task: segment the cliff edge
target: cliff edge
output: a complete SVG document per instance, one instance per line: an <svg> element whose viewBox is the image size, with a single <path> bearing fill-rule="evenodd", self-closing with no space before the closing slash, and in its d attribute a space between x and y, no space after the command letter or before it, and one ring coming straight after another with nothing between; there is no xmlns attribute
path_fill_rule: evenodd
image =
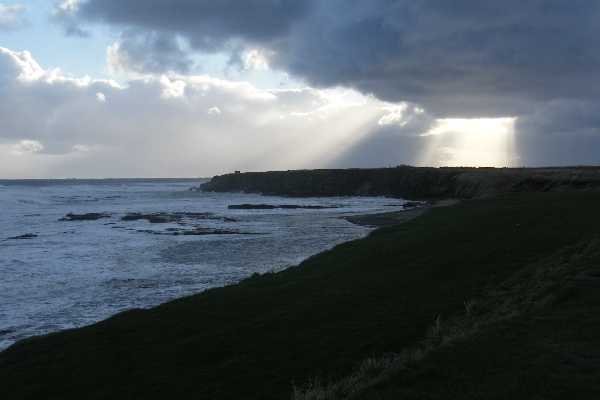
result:
<svg viewBox="0 0 600 400"><path fill-rule="evenodd" d="M304 197L309 196L346 196L350 195L383 196L421 199L436 198L475 198L488 197L509 192L535 192L577 190L600 190L600 167L513 168L441 168L400 166L393 168L363 169L325 169L235 173L216 176L200 187L203 191L226 192L242 192Z"/></svg>

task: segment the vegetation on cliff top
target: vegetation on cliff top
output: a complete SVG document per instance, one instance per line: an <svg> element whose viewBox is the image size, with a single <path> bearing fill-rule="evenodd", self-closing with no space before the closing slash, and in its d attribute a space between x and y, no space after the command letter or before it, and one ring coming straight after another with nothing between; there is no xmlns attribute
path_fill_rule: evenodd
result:
<svg viewBox="0 0 600 400"><path fill-rule="evenodd" d="M200 187L205 191L239 191L278 195L299 196L380 195L415 199L442 198L465 198L488 197L510 192L518 192L576 190L600 190L600 167L526 168L442 168L400 166L393 168L365 169L337 169L252 172L228 174L215 177Z"/></svg>
<svg viewBox="0 0 600 400"><path fill-rule="evenodd" d="M382 375L384 379L361 381L361 389L352 395L364 399L411 398L565 398L585 398L598 393L600 349L600 297L593 269L600 262L593 247L600 231L599 193L517 193L492 199L467 201L452 207L435 209L405 224L379 229L364 239L346 243L282 272L252 277L236 285L211 290L146 310L128 311L95 325L22 341L0 354L0 378L4 398L89 399L122 398L276 399L289 398L296 386L298 399L312 394L302 388L319 378L319 390L346 379L369 359L381 361L422 345L433 334L451 339L445 346L434 346L406 371L392 362L383 374L380 362L366 372ZM518 299L539 281L549 290L538 297ZM510 294L506 318L495 318L502 308L503 291ZM450 327L463 327L468 334L454 341ZM581 273L587 274L582 284L572 284ZM464 320L468 308L475 319ZM558 264L563 272L550 273ZM555 279L542 279L545 271ZM523 311L510 316L510 309ZM478 311L476 305L488 305Z"/></svg>

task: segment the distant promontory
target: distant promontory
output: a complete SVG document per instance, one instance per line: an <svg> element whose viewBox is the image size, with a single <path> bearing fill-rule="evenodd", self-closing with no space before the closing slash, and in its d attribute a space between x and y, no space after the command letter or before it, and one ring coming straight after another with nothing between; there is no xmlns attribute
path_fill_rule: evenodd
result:
<svg viewBox="0 0 600 400"><path fill-rule="evenodd" d="M216 176L201 186L203 191L226 192L238 191L242 192L304 197L309 196L384 196L421 199L434 198L465 198L488 197L507 192L538 192L572 190L600 190L600 167L503 168L423 167L399 166L392 168L360 169L325 169L235 173Z"/></svg>

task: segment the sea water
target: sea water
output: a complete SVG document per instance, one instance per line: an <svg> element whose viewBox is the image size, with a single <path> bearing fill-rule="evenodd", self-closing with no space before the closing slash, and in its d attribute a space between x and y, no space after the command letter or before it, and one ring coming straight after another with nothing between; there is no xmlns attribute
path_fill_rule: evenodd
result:
<svg viewBox="0 0 600 400"><path fill-rule="evenodd" d="M341 216L401 209L403 200L374 197L287 198L238 193L210 193L189 190L202 180L167 179L158 180L138 179L134 180L46 180L0 181L0 350L25 337L91 324L126 309L150 307L175 298L200 292L208 288L234 283L253 274L284 269L339 243L365 236L371 229L346 222ZM129 213L202 213L204 217L158 224L143 220L125 221L121 218ZM333 207L320 209L233 210L227 207L234 204L285 204ZM69 213L105 213L108 217L89 221L61 221ZM174 233L198 229L213 234L186 235ZM16 238L30 234L30 238Z"/></svg>

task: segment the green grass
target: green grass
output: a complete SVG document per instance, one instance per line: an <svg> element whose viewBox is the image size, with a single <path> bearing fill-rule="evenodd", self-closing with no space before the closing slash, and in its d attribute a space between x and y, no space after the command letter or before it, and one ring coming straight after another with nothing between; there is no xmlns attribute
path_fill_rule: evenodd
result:
<svg viewBox="0 0 600 400"><path fill-rule="evenodd" d="M366 359L351 374L336 381L324 383L316 379L303 387L294 387L294 400L377 399L404 399L449 398L472 399L533 398L596 398L600 393L600 341L591 339L600 332L600 239L582 240L574 246L567 246L523 268L504 281L487 286L480 297L468 301L463 313L457 313L444 321L438 316L423 339L397 353ZM570 335L570 339L551 340L559 333ZM435 371L436 378L434 382L426 377ZM552 379L544 379L550 370L554 372Z"/></svg>
<svg viewBox="0 0 600 400"><path fill-rule="evenodd" d="M396 353L423 340L439 315L440 323L465 314L465 303L484 296L493 286L510 280L518 272L565 247L600 236L600 193L540 193L507 195L497 199L470 201L450 208L436 209L403 225L381 229L362 240L346 243L283 272L253 277L237 285L211 290L148 310L129 311L92 326L25 341L0 354L0 378L4 398L87 399L120 398L273 399L290 398L294 386L301 387L317 378L326 383L344 378L367 358L380 359L385 353ZM512 368L511 354L520 354L521 345L527 350L517 367L528 366L538 349L546 349L543 338L573 337L573 346L597 343L597 334L581 339L575 329L598 334L596 314L588 313L585 302L571 308L551 309L573 322L572 327L560 321L560 329L553 329L554 320L512 320L498 329L484 330L469 341L454 344L425 357L412 376L398 376L362 394L366 398L398 398L398 393L419 396L434 386L447 387L457 384L447 399L480 382L482 371L492 371L495 359L500 363L498 381L490 380L480 393L492 393L495 387L506 388L506 398L528 398L538 386L530 385L515 397L510 397L509 388L519 388L519 371ZM483 398L474 391L469 398Z"/></svg>

